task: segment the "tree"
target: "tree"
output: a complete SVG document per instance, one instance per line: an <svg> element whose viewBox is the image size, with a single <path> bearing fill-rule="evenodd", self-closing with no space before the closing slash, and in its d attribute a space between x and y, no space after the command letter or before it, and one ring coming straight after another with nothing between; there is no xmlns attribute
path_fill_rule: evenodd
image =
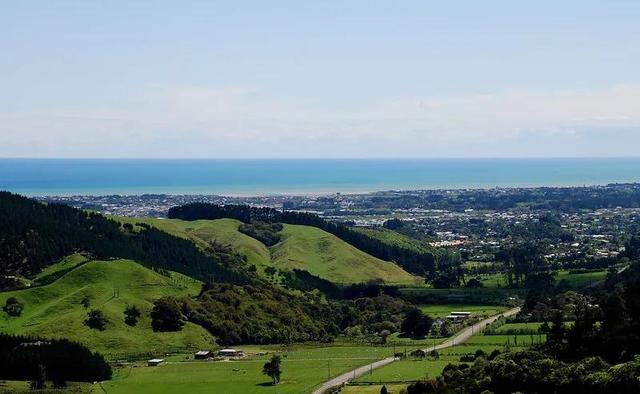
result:
<svg viewBox="0 0 640 394"><path fill-rule="evenodd" d="M473 279L468 280L466 284L466 287L471 288L479 288L483 287L483 284L480 280L476 278L471 278Z"/></svg>
<svg viewBox="0 0 640 394"><path fill-rule="evenodd" d="M401 324L401 330L405 335L409 335L414 338L423 337L428 333L432 325L433 321L429 316L423 314L421 310L417 308L411 308L407 313L404 319Z"/></svg>
<svg viewBox="0 0 640 394"><path fill-rule="evenodd" d="M552 324L547 334L547 342L551 344L561 344L564 339L566 330L564 326L564 320L562 312L556 311L553 315L552 320Z"/></svg>
<svg viewBox="0 0 640 394"><path fill-rule="evenodd" d="M130 326L135 326L137 323L141 314L140 310L135 306L133 305L131 306L127 306L124 312L125 318L125 323Z"/></svg>
<svg viewBox="0 0 640 394"><path fill-rule="evenodd" d="M163 297L155 301L153 309L150 314L154 331L177 331L181 330L185 323L178 300L172 297Z"/></svg>
<svg viewBox="0 0 640 394"><path fill-rule="evenodd" d="M272 380L274 385L280 383L280 377L282 372L281 367L281 357L278 355L272 355L271 360L264 364L262 372L265 375L269 376Z"/></svg>
<svg viewBox="0 0 640 394"><path fill-rule="evenodd" d="M87 317L84 322L85 325L91 328L96 329L103 331L106 329L106 325L108 321L101 310L93 309L87 315Z"/></svg>
<svg viewBox="0 0 640 394"><path fill-rule="evenodd" d="M388 390L387 390L386 386L383 385L380 391L380 394L388 394Z"/></svg>
<svg viewBox="0 0 640 394"><path fill-rule="evenodd" d="M14 297L9 297L6 301L3 310L10 316L16 317L20 316L24 308L24 304L19 301Z"/></svg>
<svg viewBox="0 0 640 394"><path fill-rule="evenodd" d="M380 331L379 335L382 344L386 344L388 336L392 334L391 333L390 331L385 329L385 330Z"/></svg>
<svg viewBox="0 0 640 394"><path fill-rule="evenodd" d="M45 389L46 387L46 369L44 365L39 364L34 377L30 384L30 388L33 390L38 390Z"/></svg>

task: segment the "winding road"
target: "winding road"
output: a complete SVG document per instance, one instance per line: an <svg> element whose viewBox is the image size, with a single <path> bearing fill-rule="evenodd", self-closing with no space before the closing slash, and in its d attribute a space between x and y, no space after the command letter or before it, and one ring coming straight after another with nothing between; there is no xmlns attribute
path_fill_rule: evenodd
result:
<svg viewBox="0 0 640 394"><path fill-rule="evenodd" d="M487 325L492 323L502 316L507 317L517 314L520 310L520 307L515 307L499 314L494 315L483 320L471 326L464 329L451 338L441 343L423 350L427 352L434 350L438 350L443 349L464 343L473 335L483 330ZM339 386L367 373L373 370L387 365L400 359L395 357L389 357L360 367L337 376L327 381L313 391L313 394L322 394L331 388Z"/></svg>

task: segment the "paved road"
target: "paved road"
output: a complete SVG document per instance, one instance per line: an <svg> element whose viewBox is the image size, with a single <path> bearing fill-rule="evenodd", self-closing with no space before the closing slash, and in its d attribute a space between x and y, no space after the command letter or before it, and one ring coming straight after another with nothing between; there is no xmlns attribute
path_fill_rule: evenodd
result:
<svg viewBox="0 0 640 394"><path fill-rule="evenodd" d="M516 307L499 314L492 316L477 323L470 327L465 328L453 337L440 344L436 345L424 350L427 351L438 350L454 346L465 342L473 335L481 331L488 325L492 323L502 316L507 317L517 314L520 310L520 307ZM389 357L355 369L335 377L321 385L320 387L313 391L313 394L322 394L331 388L335 387L348 382L373 370L389 364L400 359L395 357Z"/></svg>

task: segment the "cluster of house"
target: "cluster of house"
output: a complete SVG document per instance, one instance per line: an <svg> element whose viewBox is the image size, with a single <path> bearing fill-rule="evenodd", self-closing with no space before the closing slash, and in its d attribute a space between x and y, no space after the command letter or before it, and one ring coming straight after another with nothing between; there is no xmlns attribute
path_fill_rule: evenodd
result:
<svg viewBox="0 0 640 394"><path fill-rule="evenodd" d="M233 349L227 348L229 349L223 349L216 351L203 350L199 351L194 354L194 359L199 360L208 360L217 358L224 359L240 358L246 356L242 350ZM159 366L165 362L165 360L160 358L155 358L147 361L148 366Z"/></svg>

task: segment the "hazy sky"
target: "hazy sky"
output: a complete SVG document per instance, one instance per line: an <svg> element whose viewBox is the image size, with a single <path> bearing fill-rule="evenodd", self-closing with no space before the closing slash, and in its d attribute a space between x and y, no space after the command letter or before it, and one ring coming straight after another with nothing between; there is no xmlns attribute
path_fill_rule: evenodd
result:
<svg viewBox="0 0 640 394"><path fill-rule="evenodd" d="M3 1L0 6L0 157L417 157L640 156L640 1L512 1L197 1Z"/></svg>

